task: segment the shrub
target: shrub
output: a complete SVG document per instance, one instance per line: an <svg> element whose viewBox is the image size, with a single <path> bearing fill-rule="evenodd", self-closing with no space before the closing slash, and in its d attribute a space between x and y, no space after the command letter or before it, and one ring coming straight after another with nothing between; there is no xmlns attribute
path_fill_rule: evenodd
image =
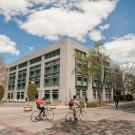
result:
<svg viewBox="0 0 135 135"><path fill-rule="evenodd" d="M91 103L87 103L87 108L90 108L97 107L97 103L93 102Z"/></svg>
<svg viewBox="0 0 135 135"><path fill-rule="evenodd" d="M51 103L51 101L46 101L45 103L48 105L52 104Z"/></svg>
<svg viewBox="0 0 135 135"><path fill-rule="evenodd" d="M91 108L96 107L98 106L96 102L91 102L86 104L88 105L86 106L87 108ZM84 103L84 101L80 101L80 107L83 108L85 107L85 101Z"/></svg>
<svg viewBox="0 0 135 135"><path fill-rule="evenodd" d="M124 101L124 97L125 99L125 101L133 101L133 96L131 95L125 95L125 98L124 95L119 95L117 96L119 100L120 101ZM114 98L115 100L115 95Z"/></svg>
<svg viewBox="0 0 135 135"><path fill-rule="evenodd" d="M4 88L1 84L0 87L0 102L3 97L4 95Z"/></svg>
<svg viewBox="0 0 135 135"><path fill-rule="evenodd" d="M81 108L84 108L85 106L85 102L81 101L79 103Z"/></svg>
<svg viewBox="0 0 135 135"><path fill-rule="evenodd" d="M35 99L36 91L36 86L33 82L32 84L29 84L27 93L28 95L29 101L33 101Z"/></svg>

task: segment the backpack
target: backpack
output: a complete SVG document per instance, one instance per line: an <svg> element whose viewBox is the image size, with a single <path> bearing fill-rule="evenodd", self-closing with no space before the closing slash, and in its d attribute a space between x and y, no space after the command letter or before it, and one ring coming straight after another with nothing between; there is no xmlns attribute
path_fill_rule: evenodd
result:
<svg viewBox="0 0 135 135"><path fill-rule="evenodd" d="M69 104L69 106L73 106L74 102L74 99L70 99Z"/></svg>

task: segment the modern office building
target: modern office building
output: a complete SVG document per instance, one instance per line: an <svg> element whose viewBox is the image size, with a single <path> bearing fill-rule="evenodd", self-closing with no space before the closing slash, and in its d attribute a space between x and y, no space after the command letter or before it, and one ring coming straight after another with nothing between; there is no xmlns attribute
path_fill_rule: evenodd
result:
<svg viewBox="0 0 135 135"><path fill-rule="evenodd" d="M57 43L54 44L40 50L20 60L14 62L9 65L8 78L9 76L8 82L8 86L6 91L5 98L11 100L22 100L26 98L27 96L27 90L28 86L31 81L35 83L37 87L37 97L41 98L45 96L48 100L64 103L68 101L70 97L77 93L77 98L84 99L86 95L89 101L96 101L98 97L97 88L98 79L93 77L90 83L88 83L87 78L86 76L83 76L77 73L73 73L75 66L80 66L79 63L75 59L73 55L75 51L79 52L82 56L86 55L90 49L81 44L78 43L68 39L57 42ZM109 74L103 93L103 100L105 100L112 99L113 95L112 85L111 83L111 79L109 79L110 75ZM105 67L106 67L106 72L111 73L110 68L110 64L111 63L107 62Z"/></svg>

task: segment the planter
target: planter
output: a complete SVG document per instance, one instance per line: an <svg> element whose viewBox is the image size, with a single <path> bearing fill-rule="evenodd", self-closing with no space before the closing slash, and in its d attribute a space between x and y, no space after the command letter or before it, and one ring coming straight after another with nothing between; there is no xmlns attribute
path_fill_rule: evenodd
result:
<svg viewBox="0 0 135 135"><path fill-rule="evenodd" d="M32 105L26 105L25 104L24 109L25 112L32 111L33 108Z"/></svg>
<svg viewBox="0 0 135 135"><path fill-rule="evenodd" d="M56 109L56 105L51 105L50 108L52 109Z"/></svg>

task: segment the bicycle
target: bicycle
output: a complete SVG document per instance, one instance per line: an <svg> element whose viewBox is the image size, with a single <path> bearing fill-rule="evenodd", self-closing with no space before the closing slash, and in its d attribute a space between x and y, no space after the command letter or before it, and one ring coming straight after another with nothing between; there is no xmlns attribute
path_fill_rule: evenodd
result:
<svg viewBox="0 0 135 135"><path fill-rule="evenodd" d="M83 121L87 121L87 114L84 110L80 108L80 109L76 111L74 109L72 112L68 112L65 117L65 121L80 121L78 120ZM76 116L75 114L76 112Z"/></svg>
<svg viewBox="0 0 135 135"><path fill-rule="evenodd" d="M40 111L36 111L32 112L31 116L31 120L32 122L36 122L47 119L47 120L52 121L54 118L54 112L47 106L46 106L44 111L42 112L41 117L40 119L39 115Z"/></svg>

